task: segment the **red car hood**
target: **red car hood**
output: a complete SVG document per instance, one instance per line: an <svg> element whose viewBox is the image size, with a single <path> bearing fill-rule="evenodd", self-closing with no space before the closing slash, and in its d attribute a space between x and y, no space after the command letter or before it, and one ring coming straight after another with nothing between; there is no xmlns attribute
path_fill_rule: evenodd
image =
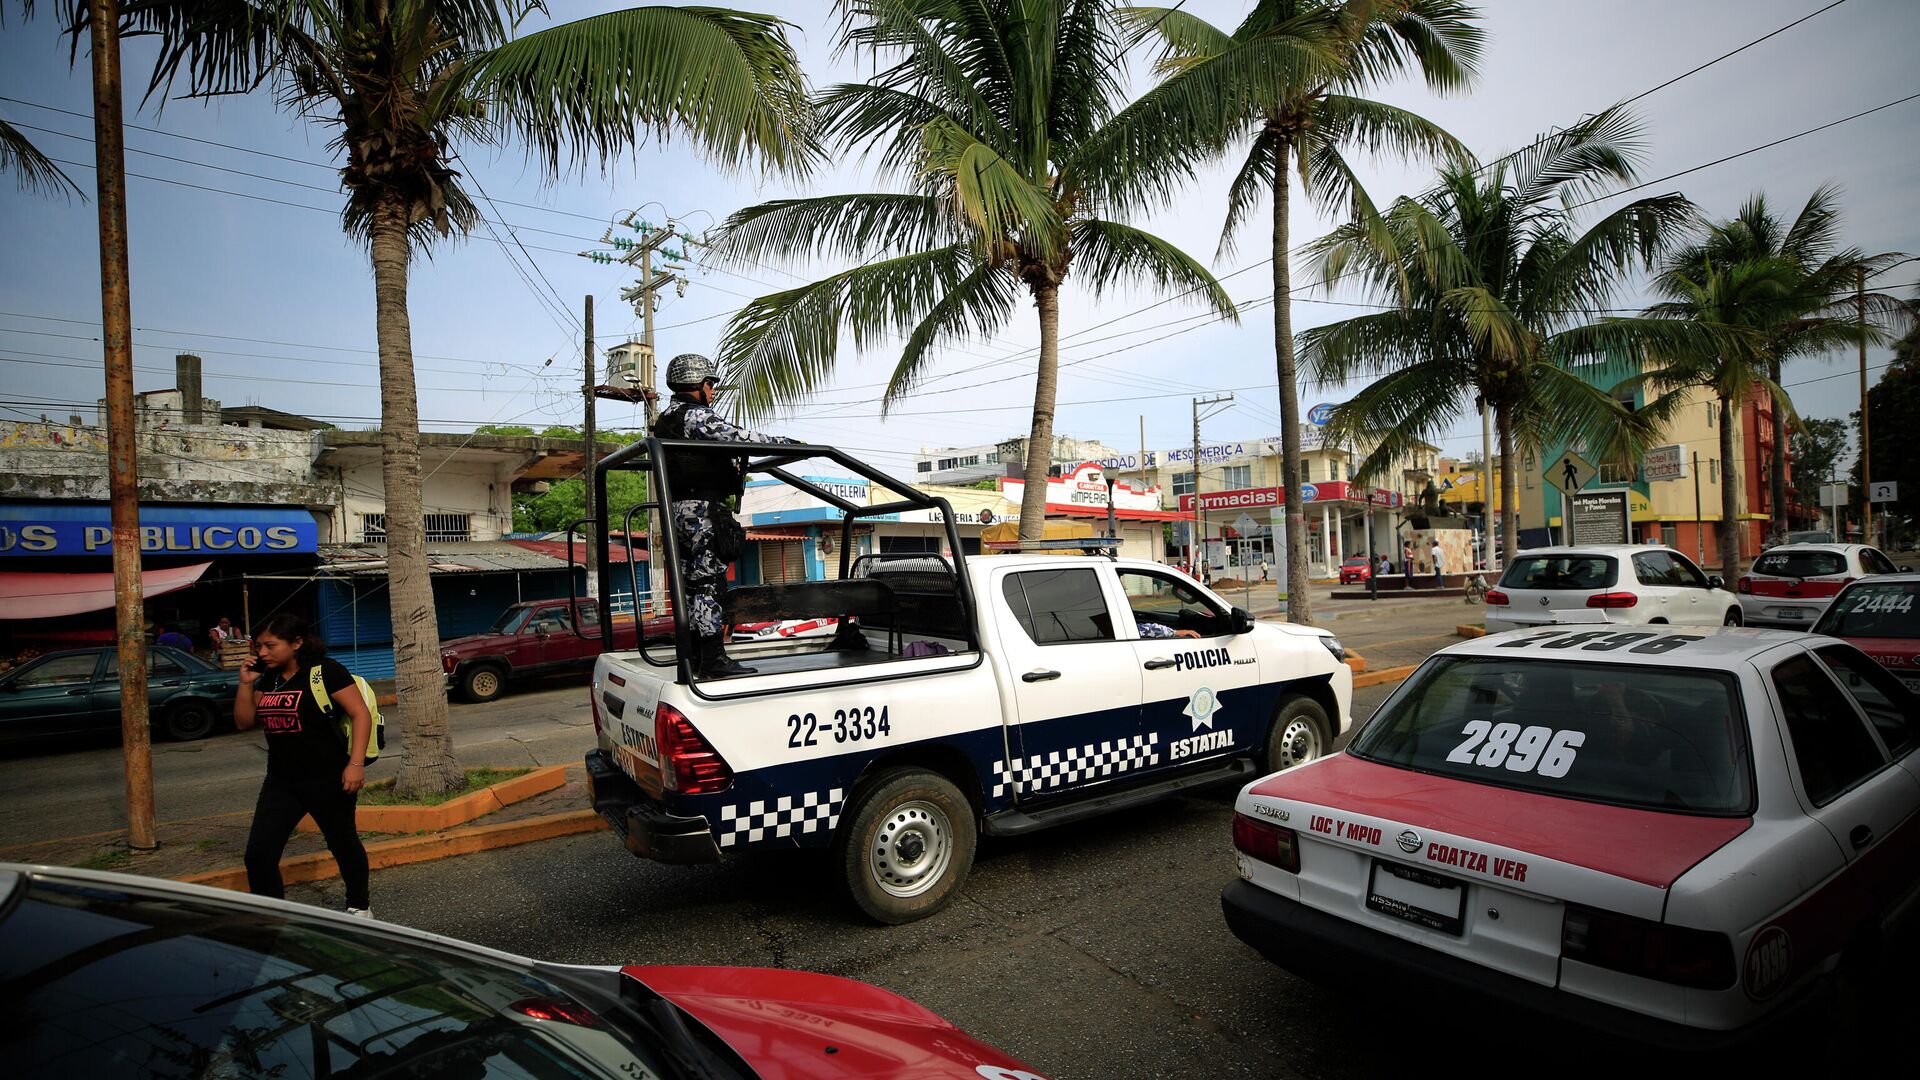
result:
<svg viewBox="0 0 1920 1080"><path fill-rule="evenodd" d="M1251 794L1293 800L1360 813L1481 841L1665 889L1684 872L1750 828L1751 818L1709 817L1618 807L1473 783L1375 763L1342 753L1259 782Z"/></svg>
<svg viewBox="0 0 1920 1080"><path fill-rule="evenodd" d="M773 969L691 966L631 966L621 969L706 1024L766 1080L813 1080L817 1078L952 1078L968 1080L1042 1080L1041 1074L996 1048L972 1038L930 1010L892 992L854 980L806 972Z"/></svg>

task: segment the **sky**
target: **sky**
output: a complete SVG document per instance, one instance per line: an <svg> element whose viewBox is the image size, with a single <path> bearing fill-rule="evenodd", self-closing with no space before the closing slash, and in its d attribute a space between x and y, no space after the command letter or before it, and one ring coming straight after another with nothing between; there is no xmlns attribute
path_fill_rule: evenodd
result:
<svg viewBox="0 0 1920 1080"><path fill-rule="evenodd" d="M1920 252L1920 99L1744 155L1744 151L1920 92L1910 52L1920 34L1920 4L1900 0L1768 0L1485 0L1488 43L1473 92L1440 99L1415 82L1386 87L1378 96L1434 119L1487 161L1612 103L1639 94L1816 11L1806 22L1654 92L1635 105L1646 125L1641 195L1681 191L1714 217L1729 216L1756 190L1788 216L1823 182L1843 187L1844 241L1868 251ZM319 417L352 429L378 425L373 289L366 253L342 232L333 128L280 109L269 91L225 99L140 102L154 51L138 39L125 45L130 251L137 390L170 388L176 351L204 357L207 396ZM639 321L618 296L636 272L579 258L625 210L703 231L739 208L778 197L888 188L855 158L801 181L721 172L680 140L550 179L516 147L460 146L460 162L494 225L415 262L410 310L424 430L466 432L478 424L579 424L582 306L593 295L600 349L638 333ZM35 22L0 22L0 114L67 167L90 201L24 194L0 178L0 418L87 416L102 393L90 85L85 52L75 69L45 10ZM1188 444L1194 395L1234 394L1233 405L1205 422L1206 443L1268 437L1280 431L1270 309L1257 307L1234 325L1144 289L1092 296L1070 279L1064 293L1057 433L1136 450ZM909 476L916 448L986 444L1028 431L1036 318L1024 309L1001 336L945 350L922 390L882 418L876 397L898 350L844 348L818 400L762 427L843 448L889 472ZM689 267L684 297L669 290L656 318L658 356L714 351L724 322L746 301L836 266ZM1216 258L1230 166L1221 164L1181 191L1173 205L1132 220L1204 260L1242 303L1271 290L1260 231ZM817 87L866 74L836 50L829 4L764 1L757 6L789 20L803 64ZM1851 354L1793 362L1784 376L1804 417L1844 416L1858 406L1857 358ZM1431 182L1430 164L1361 159L1361 179L1379 204ZM1295 299L1296 330L1348 318L1354 293L1315 291ZM1184 9L1226 27L1244 16L1246 2L1191 0ZM1332 225L1296 196L1290 226L1298 244ZM1441 442L1445 455L1478 449L1479 422L1468 417ZM601 427L638 427L637 406L600 402ZM1355 387L1305 385L1300 406L1342 401ZM1916 261L1880 279L1910 298L1920 274ZM569 20L618 6L558 1L552 19ZM1137 91L1151 83L1145 56L1135 56L1128 75ZM1637 280L1621 298L1624 307L1645 300ZM1891 353L1868 350L1870 379ZM1623 202L1616 198L1580 212L1598 215Z"/></svg>

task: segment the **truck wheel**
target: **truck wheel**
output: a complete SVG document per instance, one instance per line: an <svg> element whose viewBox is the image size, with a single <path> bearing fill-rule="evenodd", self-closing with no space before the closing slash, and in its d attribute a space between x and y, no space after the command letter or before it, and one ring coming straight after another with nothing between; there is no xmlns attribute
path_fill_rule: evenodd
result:
<svg viewBox="0 0 1920 1080"><path fill-rule="evenodd" d="M969 872L978 839L972 807L960 790L942 776L924 770L906 769L883 775L861 799L840 831L838 845L846 889L861 910L877 921L894 926L929 916L949 903Z"/></svg>
<svg viewBox="0 0 1920 1080"><path fill-rule="evenodd" d="M203 702L193 701L175 706L166 713L163 723L163 730L167 738L177 741L194 741L205 737L212 732L215 722L215 713L211 706Z"/></svg>
<svg viewBox="0 0 1920 1080"><path fill-rule="evenodd" d="M470 665L460 676L459 685L462 695L468 702L483 703L497 699L504 693L506 686L506 677L495 665Z"/></svg>
<svg viewBox="0 0 1920 1080"><path fill-rule="evenodd" d="M1311 698L1294 695L1282 697L1268 740L1266 756L1267 768L1273 771L1285 770L1317 759L1327 752L1329 725L1324 709Z"/></svg>

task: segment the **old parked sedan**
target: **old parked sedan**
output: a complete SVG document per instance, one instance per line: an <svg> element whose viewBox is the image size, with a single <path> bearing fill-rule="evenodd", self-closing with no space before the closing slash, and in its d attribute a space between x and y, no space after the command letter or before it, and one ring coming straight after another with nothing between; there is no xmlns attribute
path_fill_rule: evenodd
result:
<svg viewBox="0 0 1920 1080"><path fill-rule="evenodd" d="M118 730L121 708L117 651L109 646L48 653L0 678L0 743L90 732ZM148 682L149 711L155 730L174 740L193 740L208 736L231 712L238 685L238 674L215 666L191 654L167 646L149 649Z"/></svg>

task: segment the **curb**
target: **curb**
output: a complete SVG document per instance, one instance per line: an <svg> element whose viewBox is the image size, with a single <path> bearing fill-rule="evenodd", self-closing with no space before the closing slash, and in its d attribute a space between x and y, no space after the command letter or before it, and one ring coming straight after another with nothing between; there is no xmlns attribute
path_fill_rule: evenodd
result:
<svg viewBox="0 0 1920 1080"><path fill-rule="evenodd" d="M383 841L366 845L371 870L441 859L608 828L604 819L591 809L566 812L495 825L460 828L442 834ZM284 883L293 884L337 878L338 868L331 853L322 851L285 860L280 864ZM244 892L247 888L246 869L242 866L202 872L174 879L179 881Z"/></svg>
<svg viewBox="0 0 1920 1080"><path fill-rule="evenodd" d="M1348 648L1344 662L1356 676L1367 670L1368 662L1364 656Z"/></svg>
<svg viewBox="0 0 1920 1080"><path fill-rule="evenodd" d="M1352 684L1354 689L1403 681L1415 671L1419 665L1415 664L1383 669L1356 675Z"/></svg>
<svg viewBox="0 0 1920 1080"><path fill-rule="evenodd" d="M1484 626L1458 625L1454 628L1456 635L1463 638L1476 638L1485 636L1487 632Z"/></svg>
<svg viewBox="0 0 1920 1080"><path fill-rule="evenodd" d="M361 805L356 808L356 826L362 832L406 834L427 831L439 831L461 825L514 803L563 786L566 782L566 764L534 768L526 773L433 806L387 806ZM309 815L295 826L302 832L319 832Z"/></svg>

